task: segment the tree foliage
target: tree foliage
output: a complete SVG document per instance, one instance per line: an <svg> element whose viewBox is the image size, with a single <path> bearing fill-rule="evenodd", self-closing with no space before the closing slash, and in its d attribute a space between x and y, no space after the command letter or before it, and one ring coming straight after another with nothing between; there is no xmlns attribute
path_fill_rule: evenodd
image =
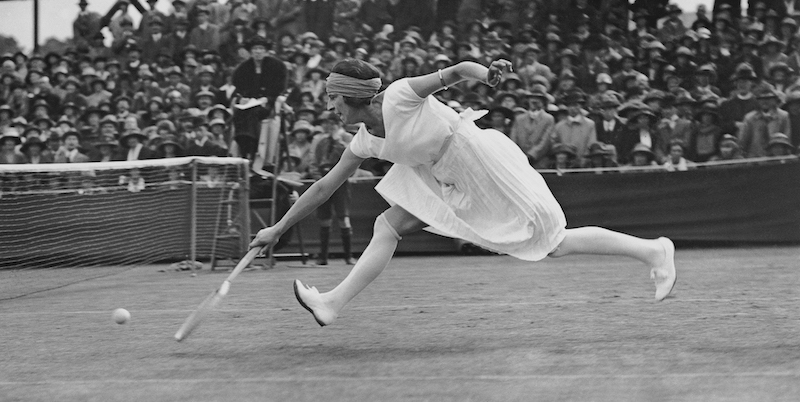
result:
<svg viewBox="0 0 800 402"><path fill-rule="evenodd" d="M11 53L15 53L21 50L21 46L17 42L16 38L9 36L7 36L0 34L0 54Z"/></svg>

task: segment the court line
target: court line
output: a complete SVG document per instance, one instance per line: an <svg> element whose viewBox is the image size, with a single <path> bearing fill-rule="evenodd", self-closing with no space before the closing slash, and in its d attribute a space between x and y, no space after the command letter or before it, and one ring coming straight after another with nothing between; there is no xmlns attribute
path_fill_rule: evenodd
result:
<svg viewBox="0 0 800 402"><path fill-rule="evenodd" d="M645 302L641 299L615 300L610 298L606 299L562 301L557 300L549 301L519 302L500 302L433 304L380 305L348 307L348 310L391 310L425 308L451 308L485 306L520 306L543 305L586 304L639 304L644 303L657 304L648 298ZM671 298L661 304L667 305L674 302L687 303L723 303L746 302L766 302L780 300L784 302L799 302L800 298L788 298L784 299L772 298L724 299L683 299ZM112 310L79 310L75 311L42 311L24 312L12 311L4 312L0 311L0 316L6 316L23 315L27 316L34 315L86 314L107 314ZM248 312L281 311L288 307L259 307L257 308L243 308L233 309L219 308L214 310L221 312ZM195 309L128 309L138 313L189 313ZM289 307L298 307L292 303ZM605 303L597 303L601 301L608 301Z"/></svg>
<svg viewBox="0 0 800 402"><path fill-rule="evenodd" d="M509 381L532 380L586 380L615 379L673 379L751 377L800 377L800 372L701 372L697 373L627 374L614 375L610 374L590 374L558 375L542 374L520 375L486 375L464 376L376 376L354 377L316 376L300 375L296 377L265 377L231 378L156 379L112 379L90 380L56 380L34 381L0 381L0 386L7 385L63 385L86 384L130 384L219 383L308 382L340 382L344 381L361 382L367 381L386 382L419 381Z"/></svg>

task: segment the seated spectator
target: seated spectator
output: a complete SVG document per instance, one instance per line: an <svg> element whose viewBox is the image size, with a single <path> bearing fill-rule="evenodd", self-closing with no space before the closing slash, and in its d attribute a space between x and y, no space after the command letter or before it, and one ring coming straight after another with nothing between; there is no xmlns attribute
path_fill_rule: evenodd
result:
<svg viewBox="0 0 800 402"><path fill-rule="evenodd" d="M630 162L626 167L635 167L658 166L656 160L656 155L652 151L650 147L644 144L640 143L634 146L630 153L630 157L629 158Z"/></svg>
<svg viewBox="0 0 800 402"><path fill-rule="evenodd" d="M510 135L511 128L510 127L515 116L512 110L501 106L497 106L489 110L491 111L485 116L488 117L488 121L487 128L492 128L508 136Z"/></svg>
<svg viewBox="0 0 800 402"><path fill-rule="evenodd" d="M26 163L25 157L16 150L17 146L21 144L21 139L15 130L11 129L0 137L0 164L21 164Z"/></svg>
<svg viewBox="0 0 800 402"><path fill-rule="evenodd" d="M684 154L685 146L683 141L677 139L670 142L670 151L667 159L663 166L666 170L671 172L676 171L685 171L696 166L695 163L684 158Z"/></svg>
<svg viewBox="0 0 800 402"><path fill-rule="evenodd" d="M655 126L657 119L656 115L648 108L646 107L633 113L630 118L628 126L628 132L624 137L626 141L622 143L618 149L619 155L633 155L632 150L637 144L641 144L645 146L654 153L655 161L664 160L667 152L668 145L662 141L656 133ZM628 157L627 161L629 165L632 162Z"/></svg>
<svg viewBox="0 0 800 402"><path fill-rule="evenodd" d="M525 152L531 166L540 169L547 168L549 164L548 156L555 123L555 118L544 110L548 100L548 95L543 88L535 88L526 98L528 109L523 113L517 114L511 127L510 138Z"/></svg>
<svg viewBox="0 0 800 402"><path fill-rule="evenodd" d="M212 134L203 130L198 133L194 139L188 141L186 146L185 153L188 156L215 156L222 157L227 156L227 151L215 143Z"/></svg>
<svg viewBox="0 0 800 402"><path fill-rule="evenodd" d="M580 166L577 160L576 146L569 144L558 143L553 146L551 151L552 161L549 168L558 170L571 169L576 168Z"/></svg>
<svg viewBox="0 0 800 402"><path fill-rule="evenodd" d="M717 154L711 157L708 161L727 161L744 159L736 137L729 134L724 134L720 140L718 146L719 150Z"/></svg>
<svg viewBox="0 0 800 402"><path fill-rule="evenodd" d="M106 135L93 145L97 151L90 159L91 162L110 162L115 160L115 154L118 147L118 142L113 135Z"/></svg>
<svg viewBox="0 0 800 402"><path fill-rule="evenodd" d="M63 142L63 146L54 156L54 163L80 163L89 162L90 160L88 156L81 152L80 143L81 138L77 131L70 131L63 134L61 138Z"/></svg>
<svg viewBox="0 0 800 402"><path fill-rule="evenodd" d="M184 156L184 150L183 146L179 143L174 135L167 135L158 147L157 158L172 158Z"/></svg>
<svg viewBox="0 0 800 402"><path fill-rule="evenodd" d="M590 144L589 151L586 156L586 163L585 168L609 168L616 167L619 165L616 161L616 151L613 145L608 145L601 142Z"/></svg>
<svg viewBox="0 0 800 402"><path fill-rule="evenodd" d="M126 161L131 161L151 159L155 156L144 144L148 139L141 131L137 129L130 130L119 138L119 143L123 148L117 158L117 160Z"/></svg>
<svg viewBox="0 0 800 402"><path fill-rule="evenodd" d="M559 122L555 125L553 137L553 142L572 145L578 158L577 165L579 166L584 163L584 157L591 143L597 142L597 139L594 121L587 118L582 114L581 107L585 101L585 96L582 91L574 91L565 95L564 102L567 108L568 117L564 120Z"/></svg>
<svg viewBox="0 0 800 402"><path fill-rule="evenodd" d="M311 143L309 140L314 129L312 124L305 120L298 120L294 125L291 132L291 140L289 144L289 155L298 158L299 163L293 166L292 170L302 174L304 178L308 173L308 171L313 154L311 150Z"/></svg>
<svg viewBox="0 0 800 402"><path fill-rule="evenodd" d="M688 154L690 159L696 162L704 162L709 160L714 155L718 153L716 147L722 135L722 128L718 125L719 119L719 115L716 107L706 106L697 113L696 118L698 124L692 132L688 146Z"/></svg>
<svg viewBox="0 0 800 402"><path fill-rule="evenodd" d="M787 156L795 154L795 148L792 144L788 136L782 133L776 133L771 135L768 143L767 152L767 156Z"/></svg>
<svg viewBox="0 0 800 402"><path fill-rule="evenodd" d="M771 135L777 133L784 133L791 132L791 128L787 111L778 108L779 98L777 94L770 88L765 87L759 90L756 96L759 105L759 109L751 112L745 116L741 132L739 136L742 149L745 157L750 158L767 156L766 149Z"/></svg>
<svg viewBox="0 0 800 402"><path fill-rule="evenodd" d="M33 137L26 140L22 145L20 149L21 153L27 158L25 163L34 164L38 164L53 163L53 156L48 152L46 144L38 137Z"/></svg>

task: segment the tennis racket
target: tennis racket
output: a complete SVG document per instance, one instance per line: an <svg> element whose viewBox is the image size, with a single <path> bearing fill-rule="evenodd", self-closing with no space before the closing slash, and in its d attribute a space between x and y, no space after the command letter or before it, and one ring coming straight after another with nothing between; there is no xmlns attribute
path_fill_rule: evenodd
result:
<svg viewBox="0 0 800 402"><path fill-rule="evenodd" d="M191 334L193 330L197 328L207 313L215 308L221 301L228 292L230 287L230 283L245 267L249 266L252 261L260 252L260 248L254 248L249 250L247 254L242 258L234 269L218 289L214 290L198 307L186 320L175 335L175 339L179 342L185 339Z"/></svg>

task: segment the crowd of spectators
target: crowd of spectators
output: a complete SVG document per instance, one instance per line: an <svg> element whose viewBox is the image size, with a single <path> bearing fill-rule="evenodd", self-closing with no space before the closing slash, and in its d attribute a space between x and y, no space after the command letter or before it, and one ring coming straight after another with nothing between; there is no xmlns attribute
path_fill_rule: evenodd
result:
<svg viewBox="0 0 800 402"><path fill-rule="evenodd" d="M385 86L400 78L430 73L465 60L486 65L499 58L511 60L515 69L497 86L458 84L435 95L454 110L489 110L477 124L502 131L521 147L534 167L558 169L661 165L668 170L686 170L698 162L794 154L800 145L800 4L782 0L752 1L743 11L736 1L717 1L713 9L685 10L661 0L614 1L604 0L257 0L174 0L167 15L157 10L158 0L119 1L105 16L86 11L86 0L80 1L71 47L62 53L0 55L0 163L31 163L135 160L189 155L206 156L251 155L250 145L239 141L233 104L252 98L242 71L255 45L265 49L267 59L280 61L276 88L266 96L267 112L279 93L289 94L281 111L286 122L290 163L285 167L311 179L334 164L318 145L325 137L346 143L354 132L326 110L325 76L338 61L349 57L367 60L380 69ZM381 176L389 165L371 160L363 167ZM128 13L142 14L137 27Z"/></svg>

